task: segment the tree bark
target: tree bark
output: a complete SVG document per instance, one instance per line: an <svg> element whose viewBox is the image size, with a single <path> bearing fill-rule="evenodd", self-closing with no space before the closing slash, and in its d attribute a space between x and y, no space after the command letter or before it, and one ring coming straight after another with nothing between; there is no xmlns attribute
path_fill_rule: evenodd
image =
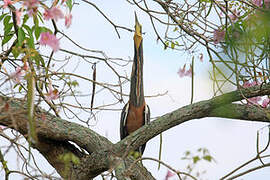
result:
<svg viewBox="0 0 270 180"><path fill-rule="evenodd" d="M263 84L265 85L235 91L203 101L186 106L164 115L139 129L124 139L114 144L104 137L87 128L75 123L69 122L55 116L37 107L35 115L37 133L39 141L33 145L48 161L64 179L72 179L85 180L96 176L105 171L116 169L117 178L122 179L154 179L150 172L139 163L134 164L134 160L127 154L132 150L134 150L155 136L168 129L190 120L207 117L220 117L262 122L269 122L269 110L260 107L233 103L241 100L245 98L249 98L257 96L270 95L270 84ZM0 124L16 130L27 138L28 132L27 106L25 100L0 96ZM64 161L61 157L72 154L79 159L79 163L72 161ZM86 151L81 151L69 142L73 142ZM134 168L129 168L131 166Z"/></svg>

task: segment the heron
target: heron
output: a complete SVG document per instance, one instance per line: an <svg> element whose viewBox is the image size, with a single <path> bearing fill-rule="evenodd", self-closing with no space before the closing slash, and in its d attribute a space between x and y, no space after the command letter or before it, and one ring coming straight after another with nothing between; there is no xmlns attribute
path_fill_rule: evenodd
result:
<svg viewBox="0 0 270 180"><path fill-rule="evenodd" d="M142 27L139 22L135 12L135 31L133 39L134 39L134 56L132 69L130 83L130 88L129 101L127 102L122 110L121 116L120 127L120 132L121 140L144 125L149 124L150 120L150 111L149 106L145 103L143 83L143 49L142 40L143 42L142 33ZM142 155L146 146L146 142L135 151L138 152Z"/></svg>

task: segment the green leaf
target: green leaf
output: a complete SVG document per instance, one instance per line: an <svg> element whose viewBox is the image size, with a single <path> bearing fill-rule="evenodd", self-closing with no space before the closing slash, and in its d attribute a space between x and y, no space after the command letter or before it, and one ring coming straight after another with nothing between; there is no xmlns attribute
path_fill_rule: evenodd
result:
<svg viewBox="0 0 270 180"><path fill-rule="evenodd" d="M203 159L207 161L211 162L213 158L211 158L213 157L209 155L205 155L204 157L203 155Z"/></svg>
<svg viewBox="0 0 270 180"><path fill-rule="evenodd" d="M169 45L169 42L167 40L164 45L164 50L166 50Z"/></svg>
<svg viewBox="0 0 270 180"><path fill-rule="evenodd" d="M5 36L9 34L10 34L11 30L13 26L13 23L9 23L5 25L7 26L4 27L4 34Z"/></svg>
<svg viewBox="0 0 270 180"><path fill-rule="evenodd" d="M2 41L2 46L5 44L13 37L14 33L7 35L5 35L3 40Z"/></svg>
<svg viewBox="0 0 270 180"><path fill-rule="evenodd" d="M21 26L25 29L26 29L26 30L28 34L29 38L26 39L28 44L30 48L34 48L34 38L32 34L33 34L32 30L29 26L25 25Z"/></svg>
<svg viewBox="0 0 270 180"><path fill-rule="evenodd" d="M9 15L5 17L3 21L4 26L6 26L9 22L11 18L11 16Z"/></svg>
<svg viewBox="0 0 270 180"><path fill-rule="evenodd" d="M27 31L28 36L32 36L32 32L33 33L31 28L27 25L23 25L22 27Z"/></svg>
<svg viewBox="0 0 270 180"><path fill-rule="evenodd" d="M16 84L13 86L13 90L14 89L20 84Z"/></svg>
<svg viewBox="0 0 270 180"><path fill-rule="evenodd" d="M174 49L175 47L175 43L173 42L171 42L171 48Z"/></svg>
<svg viewBox="0 0 270 180"><path fill-rule="evenodd" d="M21 84L19 87L19 92L21 92L23 88L23 86Z"/></svg>
<svg viewBox="0 0 270 180"><path fill-rule="evenodd" d="M193 163L196 164L200 159L200 157L198 156L194 156L193 159Z"/></svg>
<svg viewBox="0 0 270 180"><path fill-rule="evenodd" d="M26 41L28 46L33 49L34 49L34 40L33 36L28 37L30 38L25 38Z"/></svg>
<svg viewBox="0 0 270 180"><path fill-rule="evenodd" d="M9 13L5 13L0 16L0 21L2 21L2 19Z"/></svg>
<svg viewBox="0 0 270 180"><path fill-rule="evenodd" d="M18 31L18 44L21 45L22 45L23 42L25 38L25 33L22 28L19 28Z"/></svg>
<svg viewBox="0 0 270 180"><path fill-rule="evenodd" d="M17 58L19 56L20 52L18 49L19 48L15 46L15 47L12 48L12 53L15 58Z"/></svg>
<svg viewBox="0 0 270 180"><path fill-rule="evenodd" d="M37 17L38 16L34 16L33 21L34 19L34 25L37 27L39 27L39 21Z"/></svg>
<svg viewBox="0 0 270 180"><path fill-rule="evenodd" d="M186 157L187 156L188 156L192 153L189 151L187 151L184 153Z"/></svg>
<svg viewBox="0 0 270 180"><path fill-rule="evenodd" d="M71 85L75 87L79 85L79 83L75 80L71 82Z"/></svg>
<svg viewBox="0 0 270 180"><path fill-rule="evenodd" d="M39 57L37 51L34 56L31 58L34 59L37 66L38 68L40 65L40 55Z"/></svg>
<svg viewBox="0 0 270 180"><path fill-rule="evenodd" d="M48 32L52 33L52 32L49 28L45 27L40 27L40 33L44 32Z"/></svg>
<svg viewBox="0 0 270 180"><path fill-rule="evenodd" d="M38 53L38 57L43 67L45 67L45 62L42 56Z"/></svg>
<svg viewBox="0 0 270 180"><path fill-rule="evenodd" d="M40 36L41 30L43 28L39 27L36 27L34 32L35 34L36 40L38 40Z"/></svg>
<svg viewBox="0 0 270 180"><path fill-rule="evenodd" d="M23 18L23 24L22 22L23 26L27 21L29 18L28 14L25 14Z"/></svg>
<svg viewBox="0 0 270 180"><path fill-rule="evenodd" d="M67 0L66 3L66 4L70 11L72 10L72 0Z"/></svg>
<svg viewBox="0 0 270 180"><path fill-rule="evenodd" d="M39 11L38 10L37 15L38 17L41 22L44 23L43 16L43 14Z"/></svg>

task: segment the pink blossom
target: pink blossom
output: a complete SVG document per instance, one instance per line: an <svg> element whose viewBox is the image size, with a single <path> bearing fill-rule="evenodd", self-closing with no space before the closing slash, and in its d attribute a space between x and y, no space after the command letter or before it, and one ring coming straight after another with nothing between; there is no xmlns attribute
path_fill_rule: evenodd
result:
<svg viewBox="0 0 270 180"><path fill-rule="evenodd" d="M192 77L192 67L191 64L189 70L186 71L185 76Z"/></svg>
<svg viewBox="0 0 270 180"><path fill-rule="evenodd" d="M169 170L167 170L167 173L165 177L165 180L168 180L169 178L174 176L176 174L173 173Z"/></svg>
<svg viewBox="0 0 270 180"><path fill-rule="evenodd" d="M42 34L41 32L40 45L46 45L50 46L53 50L54 52L58 50L59 50L59 38L58 40L54 34L50 34L50 32L43 32Z"/></svg>
<svg viewBox="0 0 270 180"><path fill-rule="evenodd" d="M0 125L0 132L4 130L2 129L5 129L7 127Z"/></svg>
<svg viewBox="0 0 270 180"><path fill-rule="evenodd" d="M49 90L47 94L45 94L47 102L48 101L54 100L58 98L59 98L59 93L57 89L53 89L51 84L49 84Z"/></svg>
<svg viewBox="0 0 270 180"><path fill-rule="evenodd" d="M23 5L27 7L28 13L29 16L33 16L33 14L36 14L38 8L39 2L38 0L25 0L23 4Z"/></svg>
<svg viewBox="0 0 270 180"><path fill-rule="evenodd" d="M60 9L57 7L53 7L50 9L46 9L43 15L44 15L44 19L47 20L54 19L56 21L59 19L64 18L64 16L61 10L62 9Z"/></svg>
<svg viewBox="0 0 270 180"><path fill-rule="evenodd" d="M214 30L214 33L213 31L214 35L213 39L215 44L219 43L220 41L224 40L225 36L225 31L223 30Z"/></svg>
<svg viewBox="0 0 270 180"><path fill-rule="evenodd" d="M16 10L16 22L18 26L20 25L21 21L21 19L22 11L18 10Z"/></svg>
<svg viewBox="0 0 270 180"><path fill-rule="evenodd" d="M72 15L73 14L69 13L65 16L65 25L68 29L70 27L72 19Z"/></svg>
<svg viewBox="0 0 270 180"><path fill-rule="evenodd" d="M177 73L178 73L179 77L181 78L185 76L192 77L192 68L191 64L189 70L186 70L186 64L182 67L184 68L180 68Z"/></svg>
<svg viewBox="0 0 270 180"><path fill-rule="evenodd" d="M229 16L232 22L236 22L237 21L239 16L240 16L240 12L238 10L238 13L236 9L234 9L232 14L230 15Z"/></svg>
<svg viewBox="0 0 270 180"><path fill-rule="evenodd" d="M253 4L254 4L259 7L263 6L262 5L262 0L253 0Z"/></svg>
<svg viewBox="0 0 270 180"><path fill-rule="evenodd" d="M264 0L265 5L268 9L270 5L270 0Z"/></svg>
<svg viewBox="0 0 270 180"><path fill-rule="evenodd" d="M255 97L254 97L247 99L247 104L250 105L259 105L259 100L260 102L262 98L259 96Z"/></svg>
<svg viewBox="0 0 270 180"><path fill-rule="evenodd" d="M29 9L36 8L37 8L38 4L39 6L39 1L37 0L25 0L23 4L25 6Z"/></svg>
<svg viewBox="0 0 270 180"><path fill-rule="evenodd" d="M267 96L267 98L263 100L262 105L263 108L266 108L270 102L270 100Z"/></svg>
<svg viewBox="0 0 270 180"><path fill-rule="evenodd" d="M260 83L256 81L252 81L251 83L248 81L244 81L243 86L245 88L252 87L258 85L260 85Z"/></svg>
<svg viewBox="0 0 270 180"><path fill-rule="evenodd" d="M259 95L258 97L254 97L247 99L247 104L259 105L259 101L262 99ZM252 87L258 85L260 85L260 83L256 81L252 81L251 84L249 81L245 81L243 84L243 87L246 88Z"/></svg>
<svg viewBox="0 0 270 180"><path fill-rule="evenodd" d="M181 78L185 76L186 72L185 67L186 69L186 63L181 70L181 67L178 72L177 72L180 77Z"/></svg>
<svg viewBox="0 0 270 180"><path fill-rule="evenodd" d="M16 82L16 83L20 83L24 76L25 76L25 72L23 68L21 67L17 67L15 72L14 72L10 74L10 78Z"/></svg>
<svg viewBox="0 0 270 180"><path fill-rule="evenodd" d="M10 0L4 0L4 3L3 8L7 8L8 6L14 4L12 3L15 3Z"/></svg>

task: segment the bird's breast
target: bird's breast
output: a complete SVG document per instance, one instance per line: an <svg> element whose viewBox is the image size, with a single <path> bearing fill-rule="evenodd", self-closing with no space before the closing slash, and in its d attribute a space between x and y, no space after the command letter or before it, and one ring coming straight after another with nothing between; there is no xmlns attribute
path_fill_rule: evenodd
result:
<svg viewBox="0 0 270 180"><path fill-rule="evenodd" d="M144 109L145 105L143 103L143 105L144 106L136 107L132 105L130 105L128 114L127 119L127 131L129 134L135 131L144 125Z"/></svg>

